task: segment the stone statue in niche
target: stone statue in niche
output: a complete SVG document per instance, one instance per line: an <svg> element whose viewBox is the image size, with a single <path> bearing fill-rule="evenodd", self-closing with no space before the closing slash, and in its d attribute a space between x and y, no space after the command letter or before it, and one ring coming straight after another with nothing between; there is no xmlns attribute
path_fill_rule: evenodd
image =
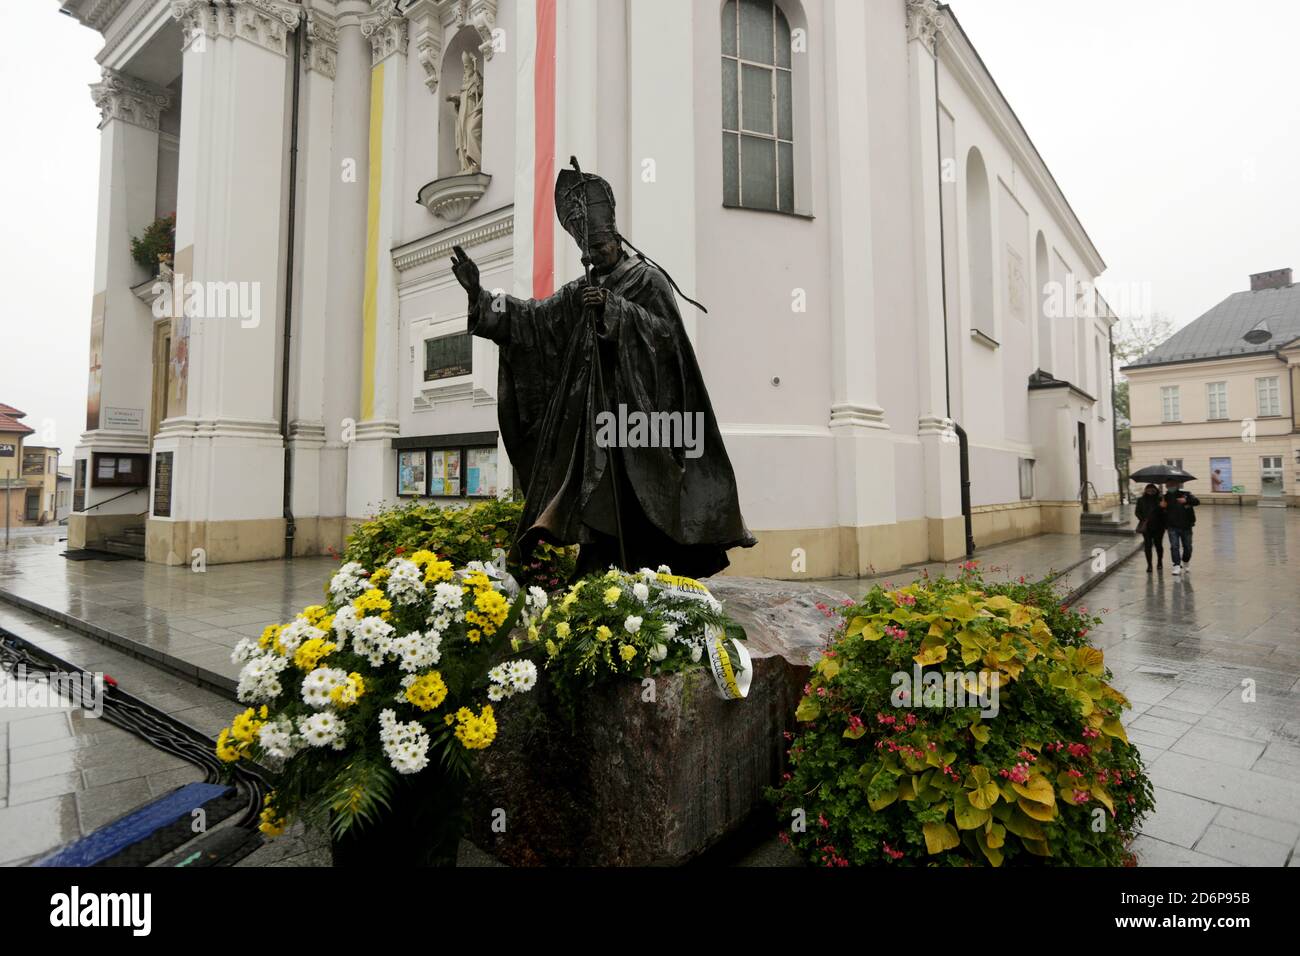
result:
<svg viewBox="0 0 1300 956"><path fill-rule="evenodd" d="M446 98L456 110L455 139L460 174L478 173L481 168L482 109L483 79L475 56L469 50L461 53L464 68L462 86L459 92L451 94Z"/></svg>

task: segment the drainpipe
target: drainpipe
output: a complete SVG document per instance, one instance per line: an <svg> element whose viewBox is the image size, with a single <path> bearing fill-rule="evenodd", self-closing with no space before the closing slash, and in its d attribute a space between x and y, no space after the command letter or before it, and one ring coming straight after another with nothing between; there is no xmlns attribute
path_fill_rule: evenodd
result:
<svg viewBox="0 0 1300 956"><path fill-rule="evenodd" d="M941 121L939 103L939 81L938 54L942 31L936 31L934 45L935 120L938 182L940 252L941 268L941 294L944 335L944 374L946 414L958 437L961 496L961 511L964 519L965 553L967 558L973 557L975 549L970 492L969 452L968 438L965 431L952 417L950 376L949 328L946 275L946 240L944 227L941 131Z"/></svg>
<svg viewBox="0 0 1300 956"><path fill-rule="evenodd" d="M1120 467L1120 461L1118 453L1118 417L1116 397L1117 393L1117 386L1115 376L1115 348L1113 338L1113 323L1108 329L1108 339L1110 362L1110 380L1112 423L1112 451L1114 464L1117 477L1117 489L1120 505L1125 503L1127 480Z"/></svg>
<svg viewBox="0 0 1300 956"><path fill-rule="evenodd" d="M302 33L307 12L304 8L292 35L292 71L291 122L289 156L288 214L283 327L282 372L280 424L284 455L283 472L283 515L285 522L285 558L291 560L294 556L296 528L292 507L293 455L289 431L289 413L293 296L295 272L295 249L298 148Z"/></svg>

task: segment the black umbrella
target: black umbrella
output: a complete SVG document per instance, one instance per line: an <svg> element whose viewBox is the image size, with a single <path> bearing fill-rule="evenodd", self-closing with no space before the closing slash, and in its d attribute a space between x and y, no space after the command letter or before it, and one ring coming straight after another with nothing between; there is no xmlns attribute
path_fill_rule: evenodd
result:
<svg viewBox="0 0 1300 956"><path fill-rule="evenodd" d="M1150 483L1165 483L1171 481L1191 481L1197 479L1182 468L1161 464L1144 467L1133 473L1129 476L1131 481Z"/></svg>

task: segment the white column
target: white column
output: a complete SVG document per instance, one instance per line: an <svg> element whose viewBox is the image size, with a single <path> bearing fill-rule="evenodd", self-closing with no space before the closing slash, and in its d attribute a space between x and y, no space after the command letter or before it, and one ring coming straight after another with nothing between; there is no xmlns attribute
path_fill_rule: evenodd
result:
<svg viewBox="0 0 1300 956"><path fill-rule="evenodd" d="M171 92L114 70L104 69L102 81L91 86L92 96L102 116L96 247L91 322L90 374L86 430L74 451L74 459L87 461L86 507L96 506L92 516L140 514L147 507L148 489L122 496L122 488L96 488L90 466L92 452L148 453L151 415L153 318L150 307L133 293L131 288L156 274L134 262L129 245L156 217L156 180L160 113L171 105ZM73 522L73 545L84 544L85 520ZM139 420L138 428L123 423ZM91 541L100 537L91 529Z"/></svg>
<svg viewBox="0 0 1300 956"><path fill-rule="evenodd" d="M628 133L627 210L619 212L620 232L661 264L688 295L696 288L695 160L696 156L696 132L694 122L694 3L690 0L663 0L654 3L630 2L627 8ZM692 306L678 299L686 333L694 341L698 315ZM594 114L596 89L592 88L589 108Z"/></svg>
<svg viewBox="0 0 1300 956"><path fill-rule="evenodd" d="M237 0L218 8L200 0L177 0L172 7L185 32L178 196L176 271L201 294L202 305L193 304L187 284L188 371L182 399L161 428L155 450L173 452L171 516L151 518L147 546L150 560L187 562L194 548L204 548L208 562L280 557L284 552L283 491L283 446L278 419L281 357L288 128L289 36L301 14L301 6L276 0Z"/></svg>
<svg viewBox="0 0 1300 956"><path fill-rule="evenodd" d="M379 508L396 502L396 457L391 440L398 435L398 313L397 276L390 252L396 235L400 204L412 201L401 196L401 134L406 81L408 20L391 12L390 4L374 0L375 13L366 17L360 30L372 43L369 110L367 206L359 403L360 419L348 450L347 517L366 517Z"/></svg>
<svg viewBox="0 0 1300 956"><path fill-rule="evenodd" d="M348 340L330 335L329 308L333 185L342 178L334 163L333 130L338 31L333 18L311 9L304 29L300 83L295 285L291 353L290 441L292 453L292 507L295 523L295 553L312 554L342 543L335 529L325 530L318 519L323 515L342 516L342 501L330 492L342 489L343 460L331 461L326 451L325 394L339 385L331 367L342 354L355 352ZM355 243L362 234L360 228L350 236ZM360 193L364 187L352 182L353 192Z"/></svg>
<svg viewBox="0 0 1300 956"><path fill-rule="evenodd" d="M830 0L825 4L827 56L828 198L832 344L832 402L829 425L835 444L838 525L851 537L850 554L841 545L841 573L863 571L867 566L892 567L899 563L895 538L894 553L869 553L865 536L852 530L895 523L894 448L877 394L878 383L872 247L871 184L869 157L867 68L862 51L867 48L865 8L858 0Z"/></svg>
<svg viewBox="0 0 1300 956"><path fill-rule="evenodd" d="M918 405L920 412L917 428L924 459L924 512L928 520L931 559L948 559L964 551L964 531L948 520L961 518L960 466L959 445L948 420L946 351L940 216L940 148L938 132L938 92L935 80L934 44L945 23L935 0L909 0L907 11L908 43L908 82L912 184L913 252ZM950 524L951 535L943 531Z"/></svg>
<svg viewBox="0 0 1300 956"><path fill-rule="evenodd" d="M362 32L362 16L371 10L366 0L344 0L338 4L336 73L333 85L332 142L333 149L325 307L329 348L327 356L330 387L324 390L322 412L326 443L321 453L320 514L332 516L347 515L348 448L360 415L362 324L366 269L365 249L369 176L369 125L371 42Z"/></svg>

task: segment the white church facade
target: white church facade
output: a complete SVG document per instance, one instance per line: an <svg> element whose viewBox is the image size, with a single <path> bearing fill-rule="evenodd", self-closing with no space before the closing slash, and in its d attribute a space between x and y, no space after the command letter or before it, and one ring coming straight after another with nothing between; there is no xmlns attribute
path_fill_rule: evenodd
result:
<svg viewBox="0 0 1300 956"><path fill-rule="evenodd" d="M210 564L340 549L351 525L383 507L423 497L447 505L510 493L517 480L498 435L496 345L467 335L467 299L449 269L454 244L480 263L484 287L539 298L582 273L578 250L555 219L552 187L571 155L614 187L620 230L710 311L679 302L734 467L744 516L759 546L731 553L734 571L779 577L856 575L965 554L968 538L981 546L1045 531L1077 532L1082 509L1116 500L1108 309L1086 293L1106 265L949 8L927 0L62 0L62 10L103 35L103 80L91 89L103 116L87 426L76 449L71 548L135 533L151 562L188 563L198 548ZM175 250L155 269L132 254L132 239L174 212Z"/></svg>

